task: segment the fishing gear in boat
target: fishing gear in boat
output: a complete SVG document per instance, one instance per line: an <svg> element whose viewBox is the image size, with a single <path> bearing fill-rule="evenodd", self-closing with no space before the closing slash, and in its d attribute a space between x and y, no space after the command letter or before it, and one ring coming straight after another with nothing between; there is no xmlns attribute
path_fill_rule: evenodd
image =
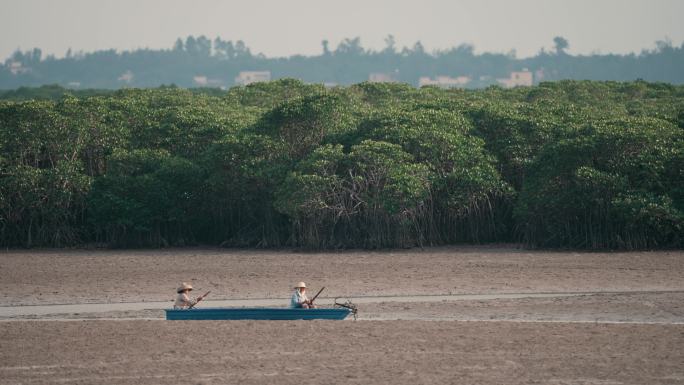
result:
<svg viewBox="0 0 684 385"><path fill-rule="evenodd" d="M351 312L353 315L355 321L357 319L357 315L358 309L357 305L352 303L351 300L347 300L347 301L343 303L339 303L337 300L339 299L335 297L334 302L334 306L337 306L351 310Z"/></svg>

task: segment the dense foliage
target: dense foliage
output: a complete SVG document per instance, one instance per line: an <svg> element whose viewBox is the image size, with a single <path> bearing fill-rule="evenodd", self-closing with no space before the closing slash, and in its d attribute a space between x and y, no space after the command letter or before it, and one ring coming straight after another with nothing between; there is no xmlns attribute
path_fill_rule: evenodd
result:
<svg viewBox="0 0 684 385"><path fill-rule="evenodd" d="M59 246L93 244L125 247L206 244L232 246L332 248L345 247L372 248L483 242L520 242L539 247L610 248L684 247L684 87L660 83L567 81L509 90L494 87L479 91L420 89L400 84L361 83L347 88L331 88L288 79L218 92L169 88L119 91L97 95L64 96L56 100L0 101L0 246Z"/></svg>
<svg viewBox="0 0 684 385"><path fill-rule="evenodd" d="M23 52L19 50L0 64L0 89L12 89L24 86L36 87L46 84L57 84L75 89L94 88L117 89L123 87L156 87L173 84L183 87L211 86L216 87L233 87L235 78L242 71L271 71L272 79L295 78L308 82L348 85L368 80L371 73L382 73L399 81L417 86L421 77L450 76L466 76L470 78L467 88L481 88L497 84L497 78L508 78L511 71L519 71L526 68L535 73L535 81L554 81L566 79L628 81L639 79L684 85L684 44L677 46L668 41L658 41L654 47L635 54L607 54L573 55L566 52L570 44L562 37L555 37L553 49L541 50L537 55L525 58L517 58L514 51L508 53L476 52L473 46L465 45L428 53L419 41L411 47L397 47L392 36L387 36L385 49L373 50L364 48L359 38L344 39L335 47L329 47L328 41L323 41L320 55L280 57L274 58L252 53L244 42L189 36L179 40L169 49L141 49L119 52L112 49L85 53L68 51L64 57L45 56L39 48Z"/></svg>

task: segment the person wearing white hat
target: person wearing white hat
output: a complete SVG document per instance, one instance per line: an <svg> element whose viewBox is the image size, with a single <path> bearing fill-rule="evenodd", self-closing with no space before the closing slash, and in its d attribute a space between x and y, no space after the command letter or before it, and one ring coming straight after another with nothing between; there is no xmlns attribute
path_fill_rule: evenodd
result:
<svg viewBox="0 0 684 385"><path fill-rule="evenodd" d="M184 282L177 288L177 296L174 305L174 309L178 309L189 308L197 303L197 301L193 301L189 298L188 293L193 290L193 286L189 284Z"/></svg>
<svg viewBox="0 0 684 385"><path fill-rule="evenodd" d="M311 308L315 308L315 306L308 298L306 294L306 284L303 282L299 282L294 288L294 292L291 298L290 307L293 308L303 308L307 309Z"/></svg>

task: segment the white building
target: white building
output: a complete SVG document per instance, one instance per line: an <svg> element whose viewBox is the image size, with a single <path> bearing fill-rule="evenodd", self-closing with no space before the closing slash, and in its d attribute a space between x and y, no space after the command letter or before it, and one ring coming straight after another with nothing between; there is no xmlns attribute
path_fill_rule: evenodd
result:
<svg viewBox="0 0 684 385"><path fill-rule="evenodd" d="M208 78L205 76L201 76L194 76L193 79L194 84L200 86L206 86L208 83Z"/></svg>
<svg viewBox="0 0 684 385"><path fill-rule="evenodd" d="M517 72L510 72L509 78L497 79L500 84L506 88L511 88L519 86L533 86L533 74L525 68L523 71Z"/></svg>
<svg viewBox="0 0 684 385"><path fill-rule="evenodd" d="M127 84L130 84L134 77L134 74L129 70L128 70L125 72L116 79Z"/></svg>
<svg viewBox="0 0 684 385"><path fill-rule="evenodd" d="M464 86L471 81L471 78L466 76L459 76L454 78L447 76L437 76L434 80L428 77L419 77L419 87L426 86L436 86L442 88L455 88Z"/></svg>
<svg viewBox="0 0 684 385"><path fill-rule="evenodd" d="M393 74L383 73L370 73L369 76L369 82L375 83L394 82L398 82Z"/></svg>
<svg viewBox="0 0 684 385"><path fill-rule="evenodd" d="M223 82L219 79L213 79L203 75L193 76L193 81L196 86L203 87L213 87L220 88L223 86Z"/></svg>
<svg viewBox="0 0 684 385"><path fill-rule="evenodd" d="M24 67L21 62L17 61L13 61L8 64L8 65L10 72L14 75L23 74L29 72L30 72L30 68Z"/></svg>
<svg viewBox="0 0 684 385"><path fill-rule="evenodd" d="M241 71L235 79L235 85L246 85L257 82L267 82L271 80L271 71Z"/></svg>

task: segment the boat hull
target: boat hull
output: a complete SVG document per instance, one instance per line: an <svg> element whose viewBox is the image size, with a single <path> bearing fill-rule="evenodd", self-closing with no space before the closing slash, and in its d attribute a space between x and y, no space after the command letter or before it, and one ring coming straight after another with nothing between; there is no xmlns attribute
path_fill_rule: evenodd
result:
<svg viewBox="0 0 684 385"><path fill-rule="evenodd" d="M347 317L351 311L345 308L302 309L282 308L200 308L196 309L188 309L180 310L166 309L166 319L169 320L311 320L316 319L341 320Z"/></svg>

